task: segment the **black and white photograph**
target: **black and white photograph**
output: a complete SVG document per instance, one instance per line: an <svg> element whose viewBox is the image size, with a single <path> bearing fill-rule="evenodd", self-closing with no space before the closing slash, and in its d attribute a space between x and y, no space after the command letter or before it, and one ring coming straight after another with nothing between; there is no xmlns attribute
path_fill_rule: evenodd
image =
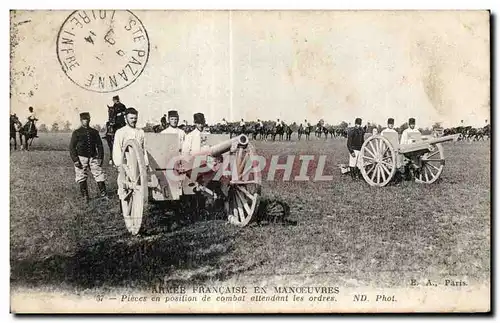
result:
<svg viewBox="0 0 500 323"><path fill-rule="evenodd" d="M298 313L482 313L490 311L492 166L491 161L491 12L487 10L196 10L81 9L75 10L10 10L10 144L9 167L10 313Z"/></svg>

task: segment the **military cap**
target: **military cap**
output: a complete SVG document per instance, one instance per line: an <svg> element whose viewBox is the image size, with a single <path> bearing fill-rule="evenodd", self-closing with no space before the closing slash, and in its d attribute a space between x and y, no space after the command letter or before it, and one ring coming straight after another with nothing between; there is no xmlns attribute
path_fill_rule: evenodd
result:
<svg viewBox="0 0 500 323"><path fill-rule="evenodd" d="M360 118L356 118L355 120L355 124L360 125L361 125L362 121L362 119Z"/></svg>
<svg viewBox="0 0 500 323"><path fill-rule="evenodd" d="M168 110L168 115L169 119L171 117L179 117L179 116L178 112L174 110L170 110L169 112Z"/></svg>
<svg viewBox="0 0 500 323"><path fill-rule="evenodd" d="M114 96L113 95L113 100L120 100L118 95Z"/></svg>
<svg viewBox="0 0 500 323"><path fill-rule="evenodd" d="M194 117L194 123L197 124L205 124L205 118L203 113L195 113L193 117Z"/></svg>
<svg viewBox="0 0 500 323"><path fill-rule="evenodd" d="M132 107L130 107L126 109L125 114L129 115L128 114L138 115L138 111L134 108Z"/></svg>
<svg viewBox="0 0 500 323"><path fill-rule="evenodd" d="M80 119L83 120L85 119L86 120L90 119L90 113L88 112L83 112L81 113L80 114Z"/></svg>
<svg viewBox="0 0 500 323"><path fill-rule="evenodd" d="M394 125L394 118L388 118L387 123L390 124Z"/></svg>
<svg viewBox="0 0 500 323"><path fill-rule="evenodd" d="M409 122L407 123L415 125L415 118L409 118Z"/></svg>

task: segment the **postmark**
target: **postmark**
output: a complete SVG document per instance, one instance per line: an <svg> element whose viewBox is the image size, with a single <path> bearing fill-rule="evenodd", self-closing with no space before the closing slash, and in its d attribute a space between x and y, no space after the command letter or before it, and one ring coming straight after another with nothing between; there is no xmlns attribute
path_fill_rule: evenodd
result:
<svg viewBox="0 0 500 323"><path fill-rule="evenodd" d="M72 82L85 90L104 93L118 91L132 84L142 73L148 61L150 48L149 38L146 30L140 19L133 12L126 10L76 10L69 15L62 25L58 33L56 49L58 59L63 71Z"/></svg>

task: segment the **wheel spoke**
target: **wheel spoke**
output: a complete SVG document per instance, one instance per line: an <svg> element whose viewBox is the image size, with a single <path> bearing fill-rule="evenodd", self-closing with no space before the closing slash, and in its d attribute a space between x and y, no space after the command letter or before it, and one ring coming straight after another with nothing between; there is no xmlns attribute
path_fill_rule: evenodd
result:
<svg viewBox="0 0 500 323"><path fill-rule="evenodd" d="M378 152L377 148L376 150L372 143L372 141L369 142L370 148L371 148L373 152L373 156L376 157L376 155Z"/></svg>
<svg viewBox="0 0 500 323"><path fill-rule="evenodd" d="M437 167L430 163L427 163L424 165L429 166L433 168L437 171L438 171L441 169Z"/></svg>
<svg viewBox="0 0 500 323"><path fill-rule="evenodd" d="M238 207L240 222L243 222L245 219L245 215L244 211L243 204L240 200L240 198L237 192L234 192L234 198Z"/></svg>
<svg viewBox="0 0 500 323"><path fill-rule="evenodd" d="M252 201L252 203L254 203L256 199L256 194L251 194L245 187L241 186L237 186L237 189L243 193L246 197Z"/></svg>
<svg viewBox="0 0 500 323"><path fill-rule="evenodd" d="M389 167L390 167L391 170L393 167L392 163L389 163L383 160L381 161L381 165L383 165Z"/></svg>
<svg viewBox="0 0 500 323"><path fill-rule="evenodd" d="M248 202L244 200L243 193L242 193L238 191L236 193L239 200L243 206L245 211L247 215L251 215L252 212L249 205L248 206Z"/></svg>
<svg viewBox="0 0 500 323"><path fill-rule="evenodd" d="M380 166L384 172L385 174L386 172L388 176L389 174L390 176L391 172L384 164L380 164ZM384 180L385 182L385 179Z"/></svg>
<svg viewBox="0 0 500 323"><path fill-rule="evenodd" d="M372 182L373 180L374 182L374 178L377 172L377 164L375 164L374 170L370 178Z"/></svg>
<svg viewBox="0 0 500 323"><path fill-rule="evenodd" d="M373 161L376 159L365 155L363 155L363 158L366 159Z"/></svg>
<svg viewBox="0 0 500 323"><path fill-rule="evenodd" d="M381 166L377 165L377 183L380 183L381 175L380 167Z"/></svg>
<svg viewBox="0 0 500 323"><path fill-rule="evenodd" d="M379 164L379 166L380 172L384 183L386 180L386 175L382 164Z"/></svg>
<svg viewBox="0 0 500 323"><path fill-rule="evenodd" d="M367 146L365 146L365 151L369 153L374 159L375 157L375 155L373 151Z"/></svg>

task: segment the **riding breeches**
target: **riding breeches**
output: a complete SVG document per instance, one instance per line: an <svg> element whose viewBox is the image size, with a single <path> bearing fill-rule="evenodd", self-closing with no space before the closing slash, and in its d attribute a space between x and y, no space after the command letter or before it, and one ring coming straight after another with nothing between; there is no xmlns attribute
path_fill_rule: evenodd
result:
<svg viewBox="0 0 500 323"><path fill-rule="evenodd" d="M100 182L105 181L105 174L101 167L98 163L97 158L91 157L90 158L79 156L78 157L83 167L81 169L75 166L75 180L77 183L82 182L87 180L88 174L88 170L89 168L96 182Z"/></svg>

